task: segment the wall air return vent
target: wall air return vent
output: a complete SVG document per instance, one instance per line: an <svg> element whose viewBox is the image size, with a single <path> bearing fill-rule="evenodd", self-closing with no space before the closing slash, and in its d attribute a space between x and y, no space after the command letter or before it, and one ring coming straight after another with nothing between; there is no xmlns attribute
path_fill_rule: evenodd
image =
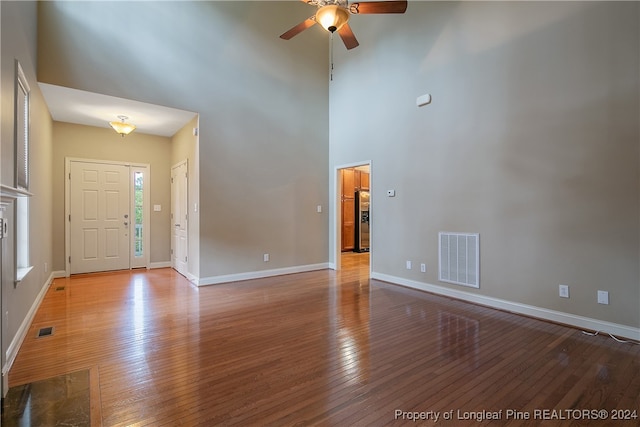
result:
<svg viewBox="0 0 640 427"><path fill-rule="evenodd" d="M479 288L479 234L439 232L439 280L445 282Z"/></svg>

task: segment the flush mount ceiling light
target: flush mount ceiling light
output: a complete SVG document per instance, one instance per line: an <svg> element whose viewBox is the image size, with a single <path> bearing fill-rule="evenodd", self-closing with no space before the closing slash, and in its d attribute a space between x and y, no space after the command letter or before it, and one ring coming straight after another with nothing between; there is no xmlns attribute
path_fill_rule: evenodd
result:
<svg viewBox="0 0 640 427"><path fill-rule="evenodd" d="M129 134L136 129L135 125L125 122L129 117L122 115L117 116L122 121L115 121L109 122L110 126L119 134L123 137Z"/></svg>

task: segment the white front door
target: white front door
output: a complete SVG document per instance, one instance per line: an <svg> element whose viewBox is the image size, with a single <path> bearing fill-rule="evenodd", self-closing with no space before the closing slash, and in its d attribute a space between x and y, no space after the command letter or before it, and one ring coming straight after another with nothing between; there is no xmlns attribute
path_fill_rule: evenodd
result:
<svg viewBox="0 0 640 427"><path fill-rule="evenodd" d="M70 244L70 274L102 271L128 269L130 265L130 225L131 221L129 208L130 202L130 168L125 165L82 162L73 161L70 165L70 197L69 204Z"/></svg>
<svg viewBox="0 0 640 427"><path fill-rule="evenodd" d="M187 196L188 186L187 163L184 161L172 167L171 173L172 223L172 267L182 275L187 276L188 268L187 262L188 258L188 203Z"/></svg>

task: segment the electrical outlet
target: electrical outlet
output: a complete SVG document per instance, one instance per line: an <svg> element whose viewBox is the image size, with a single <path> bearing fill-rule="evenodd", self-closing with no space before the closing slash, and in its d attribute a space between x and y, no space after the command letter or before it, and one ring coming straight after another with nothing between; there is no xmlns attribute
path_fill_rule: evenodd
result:
<svg viewBox="0 0 640 427"><path fill-rule="evenodd" d="M599 304L603 304L608 305L609 303L609 293L606 291L597 290L597 301Z"/></svg>
<svg viewBox="0 0 640 427"><path fill-rule="evenodd" d="M425 263L421 263L420 265L420 269L422 273L426 273L426 265Z"/></svg>
<svg viewBox="0 0 640 427"><path fill-rule="evenodd" d="M569 286L567 285L559 285L559 296L563 298L569 298Z"/></svg>
<svg viewBox="0 0 640 427"><path fill-rule="evenodd" d="M412 262L409 260L407 260L406 263L406 269L411 270L412 268Z"/></svg>
<svg viewBox="0 0 640 427"><path fill-rule="evenodd" d="M265 262L269 262L270 258L269 254L267 253L266 252L263 256L263 261Z"/></svg>

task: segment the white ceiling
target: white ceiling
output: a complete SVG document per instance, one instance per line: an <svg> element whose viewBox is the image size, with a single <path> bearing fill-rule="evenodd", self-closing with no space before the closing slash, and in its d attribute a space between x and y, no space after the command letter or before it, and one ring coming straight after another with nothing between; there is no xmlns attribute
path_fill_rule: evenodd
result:
<svg viewBox="0 0 640 427"><path fill-rule="evenodd" d="M187 124L197 113L192 112L125 99L42 83L38 83L53 119L57 121L106 128L110 128L108 122L113 121L118 121L118 115L128 116L127 122L133 124L138 128L134 132L170 137Z"/></svg>

